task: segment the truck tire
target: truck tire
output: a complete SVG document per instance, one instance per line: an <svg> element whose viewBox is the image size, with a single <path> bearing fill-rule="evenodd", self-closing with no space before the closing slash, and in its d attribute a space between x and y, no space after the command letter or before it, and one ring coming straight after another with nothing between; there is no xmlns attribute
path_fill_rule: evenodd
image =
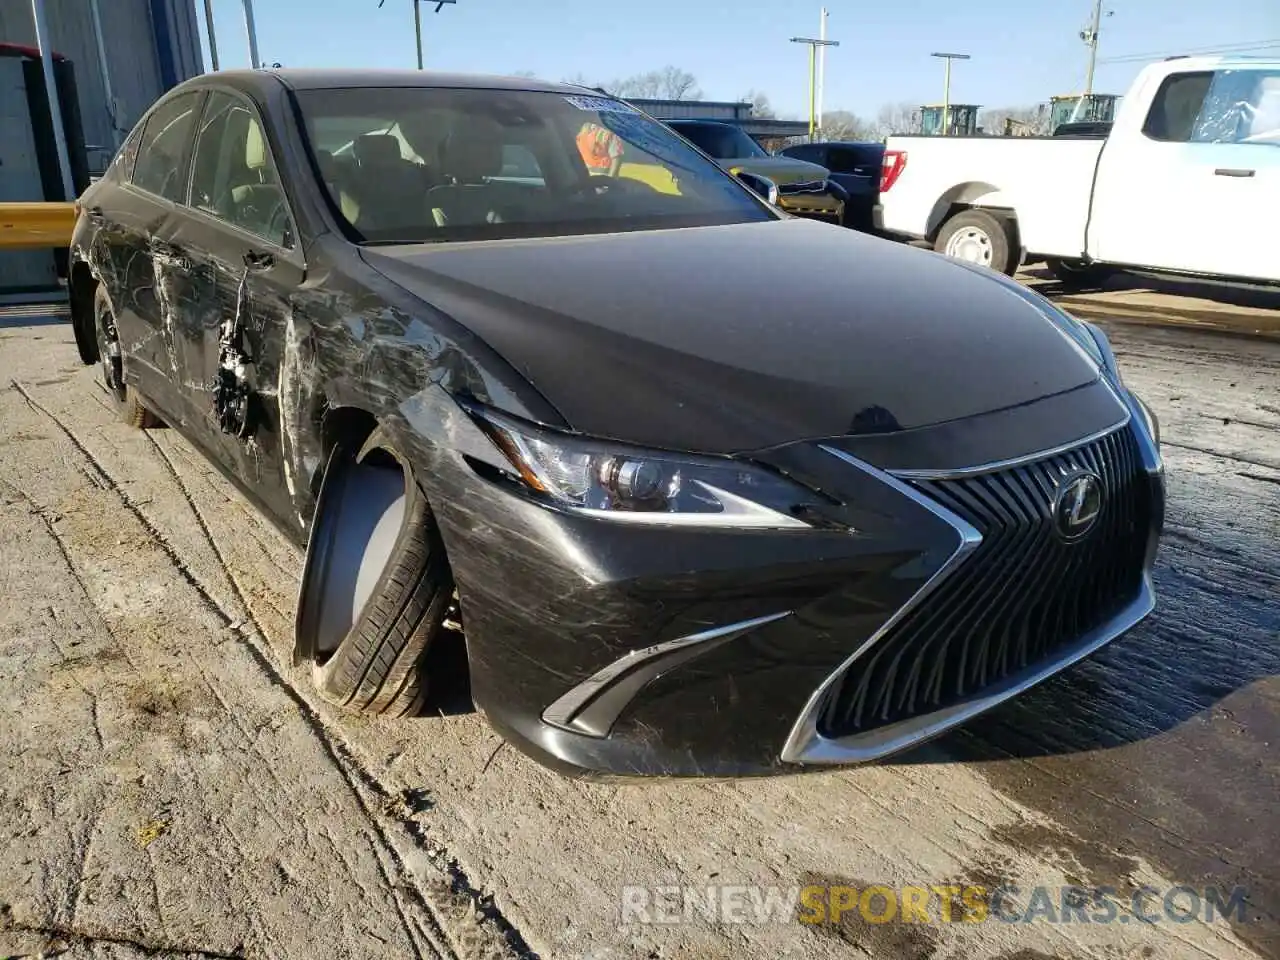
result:
<svg viewBox="0 0 1280 960"><path fill-rule="evenodd" d="M980 265L1008 275L1015 273L1018 265L1008 221L981 209L968 209L960 212L945 222L937 234L934 245L935 251L953 258Z"/></svg>
<svg viewBox="0 0 1280 960"><path fill-rule="evenodd" d="M1075 291L1097 288L1103 284L1114 272L1111 268L1103 265L1087 263L1079 260L1050 258L1045 261L1048 268L1064 289Z"/></svg>
<svg viewBox="0 0 1280 960"><path fill-rule="evenodd" d="M327 701L354 710L388 716L405 716L419 712L428 688L423 658L442 626L453 599L454 583L437 523L407 461L389 434L380 428L371 435L354 459L357 470L398 471L403 481L403 512L395 536L371 531L369 536L334 544L334 549L360 551L355 560L363 576L377 573L377 580L346 634L331 651L318 650L313 654L312 673L317 692ZM343 500L326 497L323 490L312 536L322 536L320 511L342 509ZM351 472L345 503L354 504L365 494L359 486L367 472ZM330 586L322 574L312 583L310 550L303 590L323 594ZM299 599L300 615L308 596Z"/></svg>
<svg viewBox="0 0 1280 960"><path fill-rule="evenodd" d="M94 300L94 321L98 358L101 362L102 383L114 408L121 420L130 426L140 429L151 428L160 425L160 419L143 405L135 388L124 382L124 355L119 340L115 318L110 300L100 284L96 290Z"/></svg>

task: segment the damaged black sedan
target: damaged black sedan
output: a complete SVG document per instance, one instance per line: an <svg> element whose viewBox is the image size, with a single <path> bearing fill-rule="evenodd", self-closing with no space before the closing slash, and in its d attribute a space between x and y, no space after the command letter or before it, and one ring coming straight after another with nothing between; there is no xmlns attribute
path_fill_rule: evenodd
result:
<svg viewBox="0 0 1280 960"><path fill-rule="evenodd" d="M747 775L877 759L932 737L1078 661L1141 620L1153 607L1150 573L1164 508L1156 422L1123 383L1104 335L1005 278L928 253L787 215L766 201L768 182L739 180L629 104L582 88L529 81L424 74L281 71L210 74L176 87L139 122L104 178L83 195L72 250L71 294L77 345L127 422L176 428L308 553L297 613L296 654L328 701L389 716L418 713L432 688L465 682L498 731L546 764L589 774ZM433 646L457 603L465 636L467 676L439 668Z"/></svg>

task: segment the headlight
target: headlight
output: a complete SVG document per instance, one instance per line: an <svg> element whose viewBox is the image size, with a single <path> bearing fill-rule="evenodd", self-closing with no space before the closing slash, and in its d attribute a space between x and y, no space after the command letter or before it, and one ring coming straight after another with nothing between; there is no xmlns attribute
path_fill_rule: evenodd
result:
<svg viewBox="0 0 1280 960"><path fill-rule="evenodd" d="M822 501L820 495L768 469L726 458L699 457L634 449L545 430L487 410L468 409L510 463L509 479L519 482L528 492L557 506L600 519L626 523L756 529L797 529L832 526L813 511Z"/></svg>

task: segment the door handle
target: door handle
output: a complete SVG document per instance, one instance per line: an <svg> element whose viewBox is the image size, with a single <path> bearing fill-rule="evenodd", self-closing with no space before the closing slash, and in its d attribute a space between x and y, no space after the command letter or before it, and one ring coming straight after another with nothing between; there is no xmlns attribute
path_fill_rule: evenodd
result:
<svg viewBox="0 0 1280 960"><path fill-rule="evenodd" d="M265 251L260 251L250 250L245 253L243 258L246 266L250 271L259 271L269 269L275 264L275 258L273 254Z"/></svg>
<svg viewBox="0 0 1280 960"><path fill-rule="evenodd" d="M86 212L90 220L95 223L102 223L105 219L105 215L101 206L94 206L87 208Z"/></svg>
<svg viewBox="0 0 1280 960"><path fill-rule="evenodd" d="M1255 176L1255 169L1229 168L1217 168L1214 172L1215 176L1220 176L1238 178L1251 178Z"/></svg>

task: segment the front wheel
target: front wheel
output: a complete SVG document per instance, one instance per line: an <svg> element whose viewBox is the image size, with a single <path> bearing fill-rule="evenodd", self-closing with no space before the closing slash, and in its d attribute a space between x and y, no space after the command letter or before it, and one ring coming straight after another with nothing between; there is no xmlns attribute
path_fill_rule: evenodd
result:
<svg viewBox="0 0 1280 960"><path fill-rule="evenodd" d="M1008 275L1015 273L1018 265L1011 238L1011 232L1007 222L984 210L970 209L956 214L943 225L935 239L934 250L955 259L977 264Z"/></svg>
<svg viewBox="0 0 1280 960"><path fill-rule="evenodd" d="M102 383L116 412L125 423L136 428L144 429L159 426L160 420L143 405L135 388L125 382L124 373L124 355L119 336L117 323L108 297L101 285L97 287L94 302L94 321L98 356L101 366Z"/></svg>
<svg viewBox="0 0 1280 960"><path fill-rule="evenodd" d="M298 634L312 654L312 678L321 697L350 709L390 716L410 715L419 711L428 690L423 658L442 627L453 601L454 585L438 525L408 461L389 435L379 428L354 457L339 451L330 461L320 495L298 605Z"/></svg>

